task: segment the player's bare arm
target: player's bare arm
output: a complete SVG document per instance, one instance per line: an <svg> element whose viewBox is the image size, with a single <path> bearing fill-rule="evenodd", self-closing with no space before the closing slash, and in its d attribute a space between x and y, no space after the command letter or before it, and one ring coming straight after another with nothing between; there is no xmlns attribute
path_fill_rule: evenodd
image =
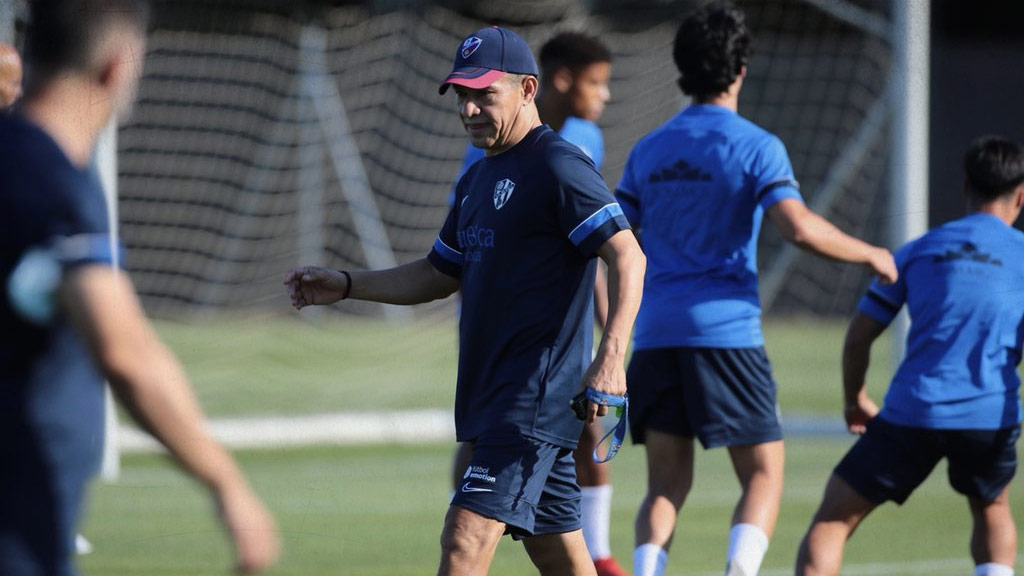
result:
<svg viewBox="0 0 1024 576"><path fill-rule="evenodd" d="M456 292L460 284L458 280L439 271L425 258L410 263L385 270L364 271L342 271L316 266L299 267L288 271L284 280L292 306L300 310L305 306L332 304L347 298L393 304L406 305L422 303L444 298Z"/></svg>
<svg viewBox="0 0 1024 576"><path fill-rule="evenodd" d="M898 277L898 272L892 255L887 249L866 243L841 231L826 219L816 214L798 200L786 199L772 206L768 211L769 218L785 239L800 248L828 258L840 261L867 265L886 283L895 282Z"/></svg>
<svg viewBox="0 0 1024 576"><path fill-rule="evenodd" d="M880 410L866 392L866 376L870 361L870 352L872 344L885 331L885 326L866 314L858 313L852 319L847 332L844 344L842 362L844 401L844 415L849 431L854 434L863 434L866 430L867 422L876 416Z"/></svg>
<svg viewBox="0 0 1024 576"><path fill-rule="evenodd" d="M230 454L206 432L202 413L182 366L157 337L145 317L128 276L107 266L87 265L74 270L61 286L61 302L75 328L85 339L93 356L108 378L113 390L134 419L161 442L182 466L208 488L217 502L222 520L232 536L237 555L237 568L242 573L253 573L265 570L276 562L280 547L277 529L272 517L249 486Z"/></svg>
<svg viewBox="0 0 1024 576"><path fill-rule="evenodd" d="M646 259L631 230L622 230L613 236L598 249L597 254L607 265L607 282L608 304L607 320L595 358L584 377L583 385L607 394L622 396L626 393L624 361L633 326L642 296ZM596 416L602 416L607 413L608 407L591 404L588 422L592 422Z"/></svg>

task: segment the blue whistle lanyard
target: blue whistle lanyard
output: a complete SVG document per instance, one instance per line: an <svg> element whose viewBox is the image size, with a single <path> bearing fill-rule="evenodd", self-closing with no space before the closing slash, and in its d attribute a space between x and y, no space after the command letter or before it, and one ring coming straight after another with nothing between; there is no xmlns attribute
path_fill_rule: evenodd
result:
<svg viewBox="0 0 1024 576"><path fill-rule="evenodd" d="M603 393L591 388L586 388L586 395L588 400L596 404L616 408L616 415L618 420L614 428L603 437L595 448L592 457L595 463L604 463L610 461L619 451L624 440L628 423L628 396L620 397ZM608 450L603 460L599 455L599 448L606 440L610 441Z"/></svg>

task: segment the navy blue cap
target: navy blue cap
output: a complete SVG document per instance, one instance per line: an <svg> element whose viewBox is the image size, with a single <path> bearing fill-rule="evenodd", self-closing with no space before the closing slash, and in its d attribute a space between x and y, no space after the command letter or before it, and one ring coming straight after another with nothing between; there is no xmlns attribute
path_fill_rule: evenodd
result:
<svg viewBox="0 0 1024 576"><path fill-rule="evenodd" d="M501 78L507 73L539 76L539 71L529 46L520 36L509 30L495 26L481 29L466 38L462 43L456 53L452 72L447 77L439 88L439 93L443 95L452 83L475 89L480 89L489 86Z"/></svg>

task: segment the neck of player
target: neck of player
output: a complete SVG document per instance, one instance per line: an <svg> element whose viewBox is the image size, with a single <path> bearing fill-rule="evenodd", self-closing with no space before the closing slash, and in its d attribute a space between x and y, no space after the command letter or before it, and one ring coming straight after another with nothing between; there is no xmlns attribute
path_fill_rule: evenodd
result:
<svg viewBox="0 0 1024 576"><path fill-rule="evenodd" d="M33 94L22 105L24 117L38 126L52 138L74 165L81 169L88 166L97 139L111 118L113 111L113 97L86 79L78 76L65 76Z"/></svg>

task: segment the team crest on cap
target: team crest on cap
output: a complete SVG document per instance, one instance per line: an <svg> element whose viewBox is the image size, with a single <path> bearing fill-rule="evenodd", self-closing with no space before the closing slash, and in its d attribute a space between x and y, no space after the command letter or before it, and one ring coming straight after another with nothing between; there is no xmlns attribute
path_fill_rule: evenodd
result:
<svg viewBox="0 0 1024 576"><path fill-rule="evenodd" d="M515 187L515 183L508 179L503 179L496 184L494 191L493 200L495 209L499 210L507 203L513 192Z"/></svg>
<svg viewBox="0 0 1024 576"><path fill-rule="evenodd" d="M477 37L473 36L466 39L463 44L461 50L461 55L463 58L467 58L473 54L479 47L482 43L482 40Z"/></svg>

